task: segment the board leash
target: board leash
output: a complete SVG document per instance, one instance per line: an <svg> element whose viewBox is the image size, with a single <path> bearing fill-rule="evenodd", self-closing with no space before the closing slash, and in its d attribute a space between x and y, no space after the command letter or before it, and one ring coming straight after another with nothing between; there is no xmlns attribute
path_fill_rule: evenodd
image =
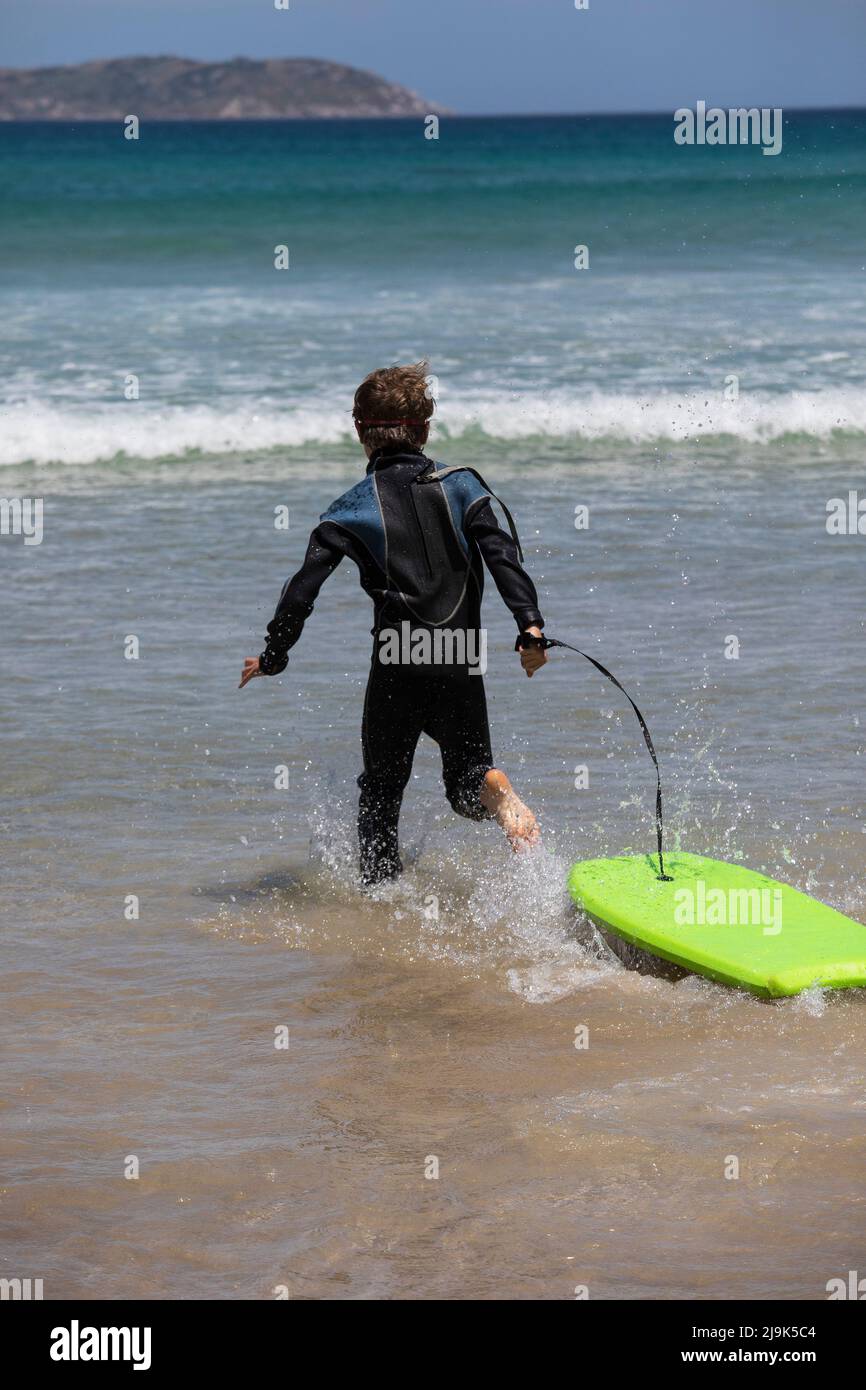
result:
<svg viewBox="0 0 866 1390"><path fill-rule="evenodd" d="M626 696L637 718L656 771L657 781L656 808L656 826L659 868L657 880L667 882L674 881L665 871L663 852L663 812L662 791L659 762L651 735L645 719L636 703L620 681L601 663L589 654L566 642L545 636L540 640L545 649L556 647L572 651L582 656L588 661Z"/></svg>

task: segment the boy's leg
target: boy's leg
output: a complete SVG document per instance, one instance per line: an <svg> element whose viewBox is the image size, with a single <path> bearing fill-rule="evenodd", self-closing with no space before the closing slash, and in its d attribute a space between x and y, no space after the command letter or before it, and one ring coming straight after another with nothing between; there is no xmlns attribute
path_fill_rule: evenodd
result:
<svg viewBox="0 0 866 1390"><path fill-rule="evenodd" d="M454 672L440 680L438 695L424 729L440 745L446 794L452 807L458 814L474 820L493 818L500 824L515 850L538 842L540 834L535 816L516 795L506 774L493 766L483 677Z"/></svg>
<svg viewBox="0 0 866 1390"><path fill-rule="evenodd" d="M369 886L397 876L402 870L398 845L398 823L403 794L410 775L415 748L421 731L419 701L413 697L411 679L400 679L399 668L383 666L374 656L367 687L362 728L364 771L358 779L360 791L358 822L361 880Z"/></svg>

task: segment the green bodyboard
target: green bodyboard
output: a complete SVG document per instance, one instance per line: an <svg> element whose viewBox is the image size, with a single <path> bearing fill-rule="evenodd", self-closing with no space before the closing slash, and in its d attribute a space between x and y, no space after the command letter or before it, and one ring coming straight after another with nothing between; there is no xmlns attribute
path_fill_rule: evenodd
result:
<svg viewBox="0 0 866 1390"><path fill-rule="evenodd" d="M597 924L642 949L695 973L769 997L794 995L814 985L836 988L866 985L866 927L796 889L740 865L686 853L665 855L665 868L672 882L658 881L658 858L648 855L581 861L572 866L567 883L573 899Z"/></svg>

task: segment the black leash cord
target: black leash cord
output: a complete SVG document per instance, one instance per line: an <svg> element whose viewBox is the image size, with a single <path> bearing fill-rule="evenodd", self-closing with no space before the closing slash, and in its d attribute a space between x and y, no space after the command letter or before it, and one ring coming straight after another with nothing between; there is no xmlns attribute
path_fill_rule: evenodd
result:
<svg viewBox="0 0 866 1390"><path fill-rule="evenodd" d="M639 708L628 692L611 672L591 655L565 642L544 636L543 641L545 648L558 647L575 652L587 660L626 696L636 715L657 774L656 822L659 868L658 880L668 882L674 880L665 873L663 855L663 816L662 793L659 763L651 735L645 720Z"/></svg>

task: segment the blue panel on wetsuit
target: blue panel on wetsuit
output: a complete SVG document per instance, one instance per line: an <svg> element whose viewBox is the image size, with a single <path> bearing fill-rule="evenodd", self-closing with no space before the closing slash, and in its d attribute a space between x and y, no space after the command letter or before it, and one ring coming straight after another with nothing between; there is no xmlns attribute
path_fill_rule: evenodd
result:
<svg viewBox="0 0 866 1390"><path fill-rule="evenodd" d="M363 543L384 572L385 566L385 540L380 510L374 489L373 476L369 475L333 502L320 518L321 522L332 522L346 529Z"/></svg>
<svg viewBox="0 0 866 1390"><path fill-rule="evenodd" d="M490 495L471 472L461 470L448 474L440 480L441 485L446 497L454 522L455 528L464 550L468 553L469 548L464 529L465 516L470 506L475 502Z"/></svg>

